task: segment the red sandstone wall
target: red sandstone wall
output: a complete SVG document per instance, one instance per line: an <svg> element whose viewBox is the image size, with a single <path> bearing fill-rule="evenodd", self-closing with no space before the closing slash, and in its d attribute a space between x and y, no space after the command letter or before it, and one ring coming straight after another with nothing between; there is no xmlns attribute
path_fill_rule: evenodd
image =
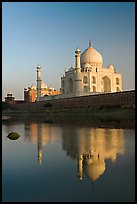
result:
<svg viewBox="0 0 137 204"><path fill-rule="evenodd" d="M15 109L45 109L47 108L43 106L47 103L52 103L54 109L55 108L69 108L84 107L88 107L103 106L128 105L135 105L135 91L122 91L124 92L110 93L102 94L86 96L70 98L62 99L58 99L54 100L46 101L31 103L18 104L14 104L11 106Z"/></svg>

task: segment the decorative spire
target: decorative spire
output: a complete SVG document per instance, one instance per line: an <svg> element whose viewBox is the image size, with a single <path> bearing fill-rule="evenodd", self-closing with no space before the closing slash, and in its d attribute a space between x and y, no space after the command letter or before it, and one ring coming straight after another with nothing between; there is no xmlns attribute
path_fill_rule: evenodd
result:
<svg viewBox="0 0 137 204"><path fill-rule="evenodd" d="M81 52L79 48L77 47L76 51L74 52L77 54L79 54Z"/></svg>
<svg viewBox="0 0 137 204"><path fill-rule="evenodd" d="M39 64L38 65L38 66L36 67L41 68Z"/></svg>
<svg viewBox="0 0 137 204"><path fill-rule="evenodd" d="M89 47L91 47L91 40L89 40Z"/></svg>

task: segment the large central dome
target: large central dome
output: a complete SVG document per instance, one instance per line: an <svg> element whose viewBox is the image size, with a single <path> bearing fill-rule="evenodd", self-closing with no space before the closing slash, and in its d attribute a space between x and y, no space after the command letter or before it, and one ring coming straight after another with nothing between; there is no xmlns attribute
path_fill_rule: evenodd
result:
<svg viewBox="0 0 137 204"><path fill-rule="evenodd" d="M103 64L103 59L101 55L97 50L92 47L89 46L81 55L81 64L90 63L88 64L96 63Z"/></svg>

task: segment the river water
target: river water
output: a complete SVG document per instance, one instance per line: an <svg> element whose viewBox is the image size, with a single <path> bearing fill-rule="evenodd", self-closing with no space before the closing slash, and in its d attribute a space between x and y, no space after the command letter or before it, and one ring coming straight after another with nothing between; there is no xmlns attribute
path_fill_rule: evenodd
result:
<svg viewBox="0 0 137 204"><path fill-rule="evenodd" d="M134 128L117 128L96 126L74 123L64 123L46 122L25 120L21 121L12 120L12 121L2 123L2 201L5 202L84 202L135 202L135 132ZM11 140L6 136L11 132L18 132L21 136L16 140Z"/></svg>

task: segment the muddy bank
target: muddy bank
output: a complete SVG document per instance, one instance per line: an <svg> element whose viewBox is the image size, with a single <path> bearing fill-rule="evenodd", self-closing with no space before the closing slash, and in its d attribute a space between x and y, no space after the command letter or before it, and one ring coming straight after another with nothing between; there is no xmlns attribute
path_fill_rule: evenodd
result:
<svg viewBox="0 0 137 204"><path fill-rule="evenodd" d="M7 110L2 112L2 116L3 122L7 123L9 120L12 121L24 121L24 120L28 122L39 122L44 123L42 122L49 123L64 123L68 125L70 124L73 125L101 127L118 128L135 128L135 111L132 107L132 109L128 108L121 109L117 108L101 109L81 108L77 109L64 109L58 110L52 109L48 108L50 109L40 111L40 110L31 111L25 110L17 110L19 111Z"/></svg>

